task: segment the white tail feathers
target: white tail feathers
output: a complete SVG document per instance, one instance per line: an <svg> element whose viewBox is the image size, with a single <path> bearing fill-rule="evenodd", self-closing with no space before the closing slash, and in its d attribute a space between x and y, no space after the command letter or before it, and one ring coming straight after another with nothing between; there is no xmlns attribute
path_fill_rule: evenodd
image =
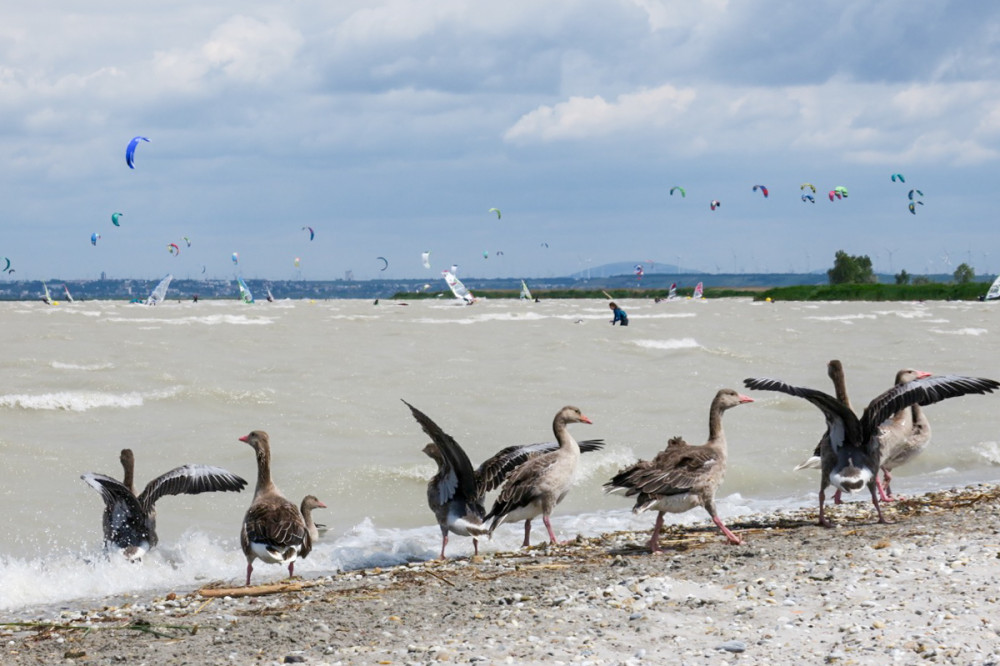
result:
<svg viewBox="0 0 1000 666"><path fill-rule="evenodd" d="M811 456L810 458L796 466L793 471L798 471L803 469L814 468L821 468L821 458L818 456Z"/></svg>

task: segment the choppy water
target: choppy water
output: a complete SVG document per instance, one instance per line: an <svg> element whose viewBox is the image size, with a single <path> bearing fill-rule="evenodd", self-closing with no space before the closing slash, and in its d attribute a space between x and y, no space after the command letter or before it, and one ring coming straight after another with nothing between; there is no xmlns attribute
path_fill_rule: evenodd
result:
<svg viewBox="0 0 1000 666"><path fill-rule="evenodd" d="M707 435L707 406L719 387L739 388L746 376L771 376L827 390L826 360L841 358L856 408L890 386L899 367L1000 378L999 306L979 303L867 303L625 302L632 326L611 328L606 300L530 302L487 301L465 308L438 301L374 305L369 301L287 301L246 306L235 302L167 303L156 308L109 302L0 304L0 447L5 475L0 494L0 610L148 589L189 588L211 578L240 582L245 566L237 537L250 492L164 498L158 503L160 546L139 567L101 557L101 499L78 478L86 470L121 476L117 453L128 446L137 454L137 485L186 462L220 465L254 482L254 456L237 438L256 428L271 433L275 481L295 501L314 493L331 508L315 512L331 532L295 570L304 574L435 557L440 533L425 502L425 484L435 467L420 451L427 440L399 398L420 407L464 446L475 464L507 444L551 440L551 418L563 404L579 405L595 424L572 426L576 438L605 438L607 450L584 456L579 483L556 512L553 523L561 538L625 528L649 529L654 516L631 517L628 500L601 493L601 484L623 465L655 454L673 434L700 444ZM814 503L819 474L790 470L811 451L824 427L821 413L803 400L772 393L755 393L756 403L727 412L725 424L730 446L730 470L719 494L722 516ZM898 471L894 488L903 493L1000 478L1000 396L953 399L927 409L933 426L933 445L920 459ZM514 549L522 539L519 525L502 527L486 549ZM278 579L285 571L258 563L255 580ZM452 537L449 554L471 553L470 540ZM675 518L683 523L707 520L698 509Z"/></svg>

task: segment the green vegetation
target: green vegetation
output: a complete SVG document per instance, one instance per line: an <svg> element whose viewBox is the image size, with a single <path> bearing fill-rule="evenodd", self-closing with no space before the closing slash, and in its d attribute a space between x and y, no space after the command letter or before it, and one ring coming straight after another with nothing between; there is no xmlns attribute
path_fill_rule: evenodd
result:
<svg viewBox="0 0 1000 666"><path fill-rule="evenodd" d="M970 282L959 284L931 283L918 284L916 279L913 284L841 284L826 286L803 286L781 287L760 292L754 296L756 300L770 299L776 301L818 301L841 300L880 301L953 300L976 300L986 292L988 285L980 282Z"/></svg>
<svg viewBox="0 0 1000 666"><path fill-rule="evenodd" d="M666 299L669 293L668 289L601 289L566 289L532 289L532 296L540 300L553 299L585 299L589 298L606 299L609 294L613 299L630 300L645 300ZM705 298L753 297L760 291L755 289L705 288L704 293ZM475 289L474 296L491 300L500 299L519 299L520 290L485 290ZM398 292L392 298L400 300L414 300L433 299L441 297L452 298L450 292ZM677 290L679 298L690 297L694 288L681 288Z"/></svg>
<svg viewBox="0 0 1000 666"><path fill-rule="evenodd" d="M870 284L877 283L878 279L874 273L871 260L867 255L857 256L852 256L840 249L835 255L834 267L827 271L828 278L830 285L849 284Z"/></svg>
<svg viewBox="0 0 1000 666"><path fill-rule="evenodd" d="M954 281L959 284L966 284L971 282L975 279L974 269L965 263L961 263L956 269L953 275Z"/></svg>

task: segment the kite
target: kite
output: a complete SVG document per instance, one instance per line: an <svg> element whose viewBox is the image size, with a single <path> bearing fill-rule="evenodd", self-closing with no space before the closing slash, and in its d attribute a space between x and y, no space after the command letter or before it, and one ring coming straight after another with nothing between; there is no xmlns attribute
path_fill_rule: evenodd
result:
<svg viewBox="0 0 1000 666"><path fill-rule="evenodd" d="M497 208L491 208L487 211L490 212L495 212L498 220L501 219L501 211Z"/></svg>
<svg viewBox="0 0 1000 666"><path fill-rule="evenodd" d="M388 267L389 263L386 258L380 256L376 258L383 262L384 266L379 270L381 271L385 271Z"/></svg>
<svg viewBox="0 0 1000 666"><path fill-rule="evenodd" d="M313 228L310 226L304 226L303 225L302 230L307 230L309 231L310 241L314 240L315 233Z"/></svg>
<svg viewBox="0 0 1000 666"><path fill-rule="evenodd" d="M1 258L6 262L6 266L2 269L0 269L0 272L7 272L11 265L11 262L9 258L5 257Z"/></svg>
<svg viewBox="0 0 1000 666"><path fill-rule="evenodd" d="M897 181L901 183L905 183L905 179L902 173L896 173L891 176L892 183Z"/></svg>
<svg viewBox="0 0 1000 666"><path fill-rule="evenodd" d="M719 206L720 208L721 204L718 200L712 200L710 204L710 210L715 211Z"/></svg>
<svg viewBox="0 0 1000 666"><path fill-rule="evenodd" d="M113 212L111 218L112 221L115 226L120 226L119 219L123 214L124 213L118 212Z"/></svg>
<svg viewBox="0 0 1000 666"><path fill-rule="evenodd" d="M923 205L925 204L921 201L917 201L915 202L910 202L908 205L909 211L910 209L911 214L916 214L916 204Z"/></svg>
<svg viewBox="0 0 1000 666"><path fill-rule="evenodd" d="M191 241L189 237L185 236L181 238L186 242L186 246L189 247L191 247Z"/></svg>
<svg viewBox="0 0 1000 666"><path fill-rule="evenodd" d="M754 185L752 189L755 193L759 189L765 198L768 198L769 194L769 191L767 187L763 185Z"/></svg>
<svg viewBox="0 0 1000 666"><path fill-rule="evenodd" d="M239 257L238 252L233 252L231 256L232 261L234 265L238 265L239 263Z"/></svg>
<svg viewBox="0 0 1000 666"><path fill-rule="evenodd" d="M808 201L814 203L815 203L815 200L813 196L808 194L803 194L800 199L804 202Z"/></svg>
<svg viewBox="0 0 1000 666"><path fill-rule="evenodd" d="M810 188L814 195L817 191L816 187L812 184L807 182L805 183L804 183L800 186L800 190L803 190L807 188Z"/></svg>
<svg viewBox="0 0 1000 666"><path fill-rule="evenodd" d="M97 241L101 238L101 235L95 232L91 235L90 241L91 240L92 245L96 246L97 245Z"/></svg>
<svg viewBox="0 0 1000 666"><path fill-rule="evenodd" d="M134 156L137 145L140 140L147 142L151 141L147 138L142 136L135 136L128 144L126 151L126 163L130 169L134 169Z"/></svg>
<svg viewBox="0 0 1000 666"><path fill-rule="evenodd" d="M680 186L674 186L670 189L670 193L671 197L673 195L675 191L679 191L681 193L682 197L682 198L686 198L686 192L684 188Z"/></svg>
<svg viewBox="0 0 1000 666"><path fill-rule="evenodd" d="M294 260L294 266L297 268L301 267L300 266L300 259L299 257L295 257Z"/></svg>
<svg viewBox="0 0 1000 666"><path fill-rule="evenodd" d="M175 256L179 256L179 246L174 243L169 243L167 246L168 251Z"/></svg>
<svg viewBox="0 0 1000 666"><path fill-rule="evenodd" d="M911 201L914 200L914 195L915 193L920 196L922 197L923 196L923 192L918 189L911 189L908 194L908 197Z"/></svg>
<svg viewBox="0 0 1000 666"><path fill-rule="evenodd" d="M421 254L421 258L422 264L425 269L431 269L430 261L429 256L430 258L430 251L426 251Z"/></svg>

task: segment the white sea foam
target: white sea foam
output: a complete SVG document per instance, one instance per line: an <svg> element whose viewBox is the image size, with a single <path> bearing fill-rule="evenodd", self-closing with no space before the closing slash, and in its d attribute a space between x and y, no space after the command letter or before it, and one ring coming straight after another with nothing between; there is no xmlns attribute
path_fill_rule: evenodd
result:
<svg viewBox="0 0 1000 666"><path fill-rule="evenodd" d="M635 345L640 347L649 349L670 350L700 348L701 346L697 341L691 338L683 338L681 339L653 340L649 339L643 339L630 341Z"/></svg>
<svg viewBox="0 0 1000 666"><path fill-rule="evenodd" d="M151 324L177 326L188 326L197 324L213 326L220 325L268 325L274 322L273 318L265 317L253 317L245 315L218 314L212 315L171 318L139 317L107 317L106 321L118 323Z"/></svg>
<svg viewBox="0 0 1000 666"><path fill-rule="evenodd" d="M89 371L102 370L114 368L114 364L109 362L101 363L84 364L78 363L67 363L56 361L52 361L50 365L55 369Z"/></svg>
<svg viewBox="0 0 1000 666"><path fill-rule="evenodd" d="M852 323L857 320L872 319L877 319L877 314L848 314L846 315L814 316L804 317L807 319L819 321L837 321L845 323Z"/></svg>
<svg viewBox="0 0 1000 666"><path fill-rule="evenodd" d="M34 395L22 394L12 394L0 395L0 407L16 408L28 410L61 410L79 412L103 408L134 408L142 406L146 400L168 398L177 394L180 389L175 387L158 391L116 393L96 391L64 391Z"/></svg>
<svg viewBox="0 0 1000 666"><path fill-rule="evenodd" d="M979 336L988 333L988 330L983 328L962 328L960 329L951 330L935 329L930 329L930 332L947 335L958 335Z"/></svg>

